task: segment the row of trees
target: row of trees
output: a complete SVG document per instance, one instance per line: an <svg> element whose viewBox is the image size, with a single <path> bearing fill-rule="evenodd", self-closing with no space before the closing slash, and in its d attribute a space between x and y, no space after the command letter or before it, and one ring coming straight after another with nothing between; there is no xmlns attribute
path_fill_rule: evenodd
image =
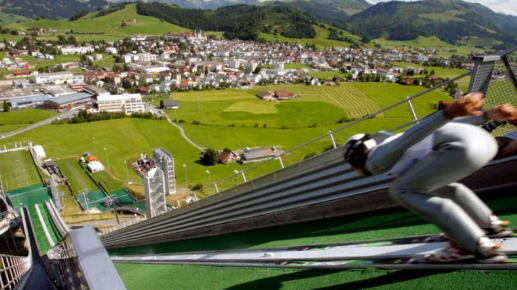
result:
<svg viewBox="0 0 517 290"><path fill-rule="evenodd" d="M175 6L171 6L159 3L137 3L137 12L142 15L151 16L176 25L193 29L201 29L207 31L225 31L224 36L231 39L236 38L246 40L258 40L259 31L267 30L269 32L273 31L286 37L297 38L314 38L316 33L312 26L314 22L313 18L295 8L281 5L264 7L243 5L237 5L224 7L214 10L190 9L186 9Z"/></svg>
<svg viewBox="0 0 517 290"><path fill-rule="evenodd" d="M83 110L84 111L80 111L78 115L74 117L69 120L63 121L57 121L54 123L65 123L76 124L90 122L109 120L126 118L126 117L146 119L159 120L163 120L163 118L155 115L151 113L133 113L130 115L128 115L123 112L109 112L89 113Z"/></svg>

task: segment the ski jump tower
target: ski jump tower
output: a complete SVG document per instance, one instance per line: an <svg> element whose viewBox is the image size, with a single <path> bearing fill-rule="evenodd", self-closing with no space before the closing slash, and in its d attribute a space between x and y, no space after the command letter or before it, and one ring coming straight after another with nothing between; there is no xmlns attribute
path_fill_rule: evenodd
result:
<svg viewBox="0 0 517 290"><path fill-rule="evenodd" d="M142 158L136 163L137 172L143 179L146 198L147 216L150 218L161 214L167 211L165 197L176 192L175 172L174 165L174 160L173 155L163 149L159 148L160 149L153 149L153 159L148 159L146 153L142 154Z"/></svg>
<svg viewBox="0 0 517 290"><path fill-rule="evenodd" d="M174 159L172 155L167 151L161 148L153 149L153 159L157 167L161 169L165 175L166 196L171 194L176 193L175 166Z"/></svg>

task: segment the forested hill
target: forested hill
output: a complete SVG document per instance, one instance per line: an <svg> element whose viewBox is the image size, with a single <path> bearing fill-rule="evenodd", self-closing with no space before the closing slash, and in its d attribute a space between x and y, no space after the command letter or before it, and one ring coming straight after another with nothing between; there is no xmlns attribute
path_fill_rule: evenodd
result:
<svg viewBox="0 0 517 290"><path fill-rule="evenodd" d="M465 37L477 37L485 39L495 39L507 46L517 44L517 17L499 14L480 4L470 3L459 0L426 0L414 2L392 2L380 3L365 10L347 19L347 26L349 30L358 34L372 38L384 37L393 40L407 40L414 39L420 36L437 36L442 40L453 44Z"/></svg>
<svg viewBox="0 0 517 290"><path fill-rule="evenodd" d="M295 38L314 38L316 33L312 25L315 24L315 19L308 15L293 7L277 5L260 7L262 6L235 5L219 8L215 10L187 9L161 3L137 3L137 10L139 14L147 16L152 16L178 26L194 29L201 29L207 31L225 31L224 36L231 39L236 38L247 40L253 40L257 39L260 32L275 34L279 34L286 37Z"/></svg>
<svg viewBox="0 0 517 290"><path fill-rule="evenodd" d="M35 19L39 18L56 19L67 19L76 14L83 11L93 11L108 5L108 3L104 0L0 0L0 7L2 13L22 16L28 18Z"/></svg>

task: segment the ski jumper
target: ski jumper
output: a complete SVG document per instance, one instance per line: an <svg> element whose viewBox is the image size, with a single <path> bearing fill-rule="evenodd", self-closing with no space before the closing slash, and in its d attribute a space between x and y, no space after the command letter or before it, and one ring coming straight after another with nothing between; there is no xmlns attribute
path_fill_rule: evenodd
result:
<svg viewBox="0 0 517 290"><path fill-rule="evenodd" d="M366 166L371 173L376 175L389 174L397 177L390 185L390 195L395 201L409 209L421 217L437 226L456 244L467 251L475 252L480 238L486 235L482 228L489 228L492 212L478 196L465 186L456 182L477 171L492 160L497 152L497 144L495 140L489 133L475 125L483 123L487 120L483 117L475 117L457 118L453 121L440 111L424 119L403 133L392 136L383 141L369 154Z"/></svg>

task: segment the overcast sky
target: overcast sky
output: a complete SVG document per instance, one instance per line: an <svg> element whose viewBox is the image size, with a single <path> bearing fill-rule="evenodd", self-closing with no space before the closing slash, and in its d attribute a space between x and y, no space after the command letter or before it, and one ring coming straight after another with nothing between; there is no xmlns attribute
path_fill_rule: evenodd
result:
<svg viewBox="0 0 517 290"><path fill-rule="evenodd" d="M474 0L470 1L470 0L466 2L474 2L479 3L490 8L494 11L517 16L517 0ZM365 0L373 4L374 4L381 2L385 2L389 0ZM410 1L408 0L400 0L403 1Z"/></svg>

